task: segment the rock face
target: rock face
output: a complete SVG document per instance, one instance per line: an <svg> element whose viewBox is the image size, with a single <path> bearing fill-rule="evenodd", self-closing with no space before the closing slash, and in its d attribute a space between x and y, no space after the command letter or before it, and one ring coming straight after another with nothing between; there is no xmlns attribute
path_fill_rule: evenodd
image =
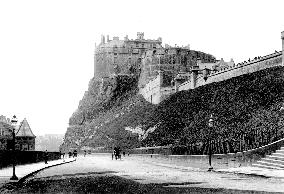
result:
<svg viewBox="0 0 284 194"><path fill-rule="evenodd" d="M115 146L119 146L123 148L130 148L139 146L138 134L125 130L126 127L135 127L139 125L144 126L147 121L143 119L149 112L149 110L153 109L155 106L145 101L138 93L138 77L123 75L119 75L97 81L95 78L90 81L88 91L86 91L83 98L80 102L77 110L74 112L69 121L69 126L65 135L64 142L61 146L61 149L65 150L72 149L79 149L83 147L88 147L94 149L98 149L102 148L109 149Z"/></svg>

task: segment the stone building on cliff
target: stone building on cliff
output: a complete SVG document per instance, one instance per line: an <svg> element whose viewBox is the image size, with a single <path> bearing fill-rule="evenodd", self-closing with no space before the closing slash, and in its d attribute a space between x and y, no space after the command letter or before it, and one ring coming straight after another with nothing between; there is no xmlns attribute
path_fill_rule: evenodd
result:
<svg viewBox="0 0 284 194"><path fill-rule="evenodd" d="M181 47L175 46L173 47L168 45L162 46L162 38L154 39L144 39L144 33L138 31L136 39L129 39L127 35L122 41L117 36L110 40L108 35L106 41L104 36L101 37L101 43L95 48L94 78L97 80L102 80L102 85L107 81L105 80L116 75L134 75L139 77L139 84L140 92L146 100L152 103L158 103L173 93L174 93L175 89L173 85L175 77L179 74L189 72L195 64L196 66L198 59L205 63L214 63L216 60L214 56L200 51L191 50L189 46ZM156 78L163 78L159 81L152 81Z"/></svg>
<svg viewBox="0 0 284 194"><path fill-rule="evenodd" d="M107 35L107 40L105 40L105 36L103 34L101 38L101 42L95 49L95 54L94 75L95 79L100 79L113 76L119 74L135 74L139 72L139 68L141 61L143 55L146 50L151 49L161 48L162 41L161 37L155 40L149 39L144 39L144 33L138 31L136 39L129 39L127 35L123 40L120 40L119 37L114 37L111 41Z"/></svg>

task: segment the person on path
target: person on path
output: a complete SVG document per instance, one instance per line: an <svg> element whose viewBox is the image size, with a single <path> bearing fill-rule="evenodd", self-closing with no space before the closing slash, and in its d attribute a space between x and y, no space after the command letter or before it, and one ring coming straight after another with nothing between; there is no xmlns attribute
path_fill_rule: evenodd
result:
<svg viewBox="0 0 284 194"><path fill-rule="evenodd" d="M77 150L74 150L73 153L73 158L76 157L77 157Z"/></svg>
<svg viewBox="0 0 284 194"><path fill-rule="evenodd" d="M47 163L48 159L48 156L47 149L44 154L45 165L46 164L48 164L48 161Z"/></svg>

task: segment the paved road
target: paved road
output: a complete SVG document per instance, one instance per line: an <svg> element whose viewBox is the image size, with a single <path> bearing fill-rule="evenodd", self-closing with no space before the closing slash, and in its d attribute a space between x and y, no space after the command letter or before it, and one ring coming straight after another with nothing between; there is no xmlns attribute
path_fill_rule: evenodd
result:
<svg viewBox="0 0 284 194"><path fill-rule="evenodd" d="M243 190L263 191L272 192L284 192L284 179L256 177L244 175L226 174L212 172L200 171L200 170L183 167L173 167L151 161L146 161L139 159L138 160L133 157L126 157L121 160L111 160L111 155L88 155L85 157L79 156L76 161L71 163L46 169L38 173L30 179L53 179L76 175L79 177L93 174L104 173L108 173L112 174L143 183L167 183L167 186L172 187L190 187L213 188L219 188Z"/></svg>

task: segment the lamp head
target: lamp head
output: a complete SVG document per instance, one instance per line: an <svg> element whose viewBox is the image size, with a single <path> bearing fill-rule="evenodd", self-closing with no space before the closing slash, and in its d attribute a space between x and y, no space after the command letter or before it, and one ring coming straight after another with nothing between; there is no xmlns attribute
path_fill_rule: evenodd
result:
<svg viewBox="0 0 284 194"><path fill-rule="evenodd" d="M15 126L17 124L18 120L16 116L14 115L11 120L12 125Z"/></svg>
<svg viewBox="0 0 284 194"><path fill-rule="evenodd" d="M211 114L208 125L209 127L213 127L214 120L213 119L213 115Z"/></svg>

